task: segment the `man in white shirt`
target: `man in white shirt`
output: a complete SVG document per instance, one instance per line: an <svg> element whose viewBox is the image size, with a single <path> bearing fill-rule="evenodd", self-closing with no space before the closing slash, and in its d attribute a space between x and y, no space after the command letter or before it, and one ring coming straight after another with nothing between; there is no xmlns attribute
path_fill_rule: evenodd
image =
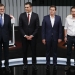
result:
<svg viewBox="0 0 75 75"><path fill-rule="evenodd" d="M70 12L71 10L71 15L67 16L65 23L64 31L65 35L64 39L65 41L66 43L67 41L67 67L71 65L70 60L72 51L72 47L74 43L74 56L75 54L75 6L71 7L71 8ZM74 57L75 59L75 56ZM75 62L74 63L75 65Z"/></svg>
<svg viewBox="0 0 75 75"><path fill-rule="evenodd" d="M57 15L55 15L56 11L56 6L52 5L53 6L50 6L49 10L50 8L50 14L46 16L45 15L42 23L42 42L45 46L46 44L46 63L47 65L46 70L47 70L51 69L49 68L50 64L50 52L52 48L53 54L53 69L56 70L57 70L57 44L62 41L62 28L61 17Z"/></svg>

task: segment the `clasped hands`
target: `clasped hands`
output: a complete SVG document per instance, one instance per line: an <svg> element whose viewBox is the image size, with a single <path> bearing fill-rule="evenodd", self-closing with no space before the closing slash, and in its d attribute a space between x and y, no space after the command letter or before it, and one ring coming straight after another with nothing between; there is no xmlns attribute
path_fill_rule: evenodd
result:
<svg viewBox="0 0 75 75"><path fill-rule="evenodd" d="M24 37L28 40L33 40L31 39L35 36L31 35L29 36L27 35Z"/></svg>

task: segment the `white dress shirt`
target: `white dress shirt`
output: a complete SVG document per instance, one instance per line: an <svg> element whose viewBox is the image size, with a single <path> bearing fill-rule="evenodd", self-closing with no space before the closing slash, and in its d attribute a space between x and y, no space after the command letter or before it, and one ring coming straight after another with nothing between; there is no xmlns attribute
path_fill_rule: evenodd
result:
<svg viewBox="0 0 75 75"><path fill-rule="evenodd" d="M30 14L29 17L29 21L28 25L30 23L30 19L31 19L32 12L28 13L27 14L27 18L29 13Z"/></svg>
<svg viewBox="0 0 75 75"><path fill-rule="evenodd" d="M2 26L4 23L4 14L2 14ZM1 16L1 15L0 14L0 16Z"/></svg>
<svg viewBox="0 0 75 75"><path fill-rule="evenodd" d="M50 18L51 22L53 28L54 25L55 17L51 17L50 15Z"/></svg>
<svg viewBox="0 0 75 75"><path fill-rule="evenodd" d="M66 18L65 25L64 29L67 29L67 35L74 36L75 36L75 19L73 19L72 15L70 15Z"/></svg>

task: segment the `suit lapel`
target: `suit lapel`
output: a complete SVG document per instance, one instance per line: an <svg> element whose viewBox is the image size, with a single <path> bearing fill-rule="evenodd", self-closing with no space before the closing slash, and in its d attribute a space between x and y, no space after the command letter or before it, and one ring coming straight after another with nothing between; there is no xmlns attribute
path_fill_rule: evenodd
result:
<svg viewBox="0 0 75 75"><path fill-rule="evenodd" d="M30 25L33 19L33 14L34 16L33 11L31 15L29 26Z"/></svg>
<svg viewBox="0 0 75 75"><path fill-rule="evenodd" d="M53 27L55 26L56 20L56 16L55 14L55 19Z"/></svg>
<svg viewBox="0 0 75 75"><path fill-rule="evenodd" d="M51 27L52 27L50 16L49 14L48 16L48 20Z"/></svg>
<svg viewBox="0 0 75 75"><path fill-rule="evenodd" d="M24 16L26 25L28 25L28 20L26 12L25 12Z"/></svg>
<svg viewBox="0 0 75 75"><path fill-rule="evenodd" d="M4 15L4 22L3 27L5 24L7 19L5 13Z"/></svg>

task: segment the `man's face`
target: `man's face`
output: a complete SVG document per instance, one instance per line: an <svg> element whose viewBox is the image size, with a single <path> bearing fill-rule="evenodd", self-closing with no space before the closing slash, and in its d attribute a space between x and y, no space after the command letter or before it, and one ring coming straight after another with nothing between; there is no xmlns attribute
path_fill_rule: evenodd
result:
<svg viewBox="0 0 75 75"><path fill-rule="evenodd" d="M75 9L74 7L71 11L72 16L75 17Z"/></svg>
<svg viewBox="0 0 75 75"><path fill-rule="evenodd" d="M32 11L32 7L28 4L26 5L25 6L25 11L28 13Z"/></svg>
<svg viewBox="0 0 75 75"><path fill-rule="evenodd" d="M5 8L6 7L2 6L0 8L0 14L4 14L5 10Z"/></svg>
<svg viewBox="0 0 75 75"><path fill-rule="evenodd" d="M55 15L56 11L54 7L51 7L50 10L50 15Z"/></svg>

